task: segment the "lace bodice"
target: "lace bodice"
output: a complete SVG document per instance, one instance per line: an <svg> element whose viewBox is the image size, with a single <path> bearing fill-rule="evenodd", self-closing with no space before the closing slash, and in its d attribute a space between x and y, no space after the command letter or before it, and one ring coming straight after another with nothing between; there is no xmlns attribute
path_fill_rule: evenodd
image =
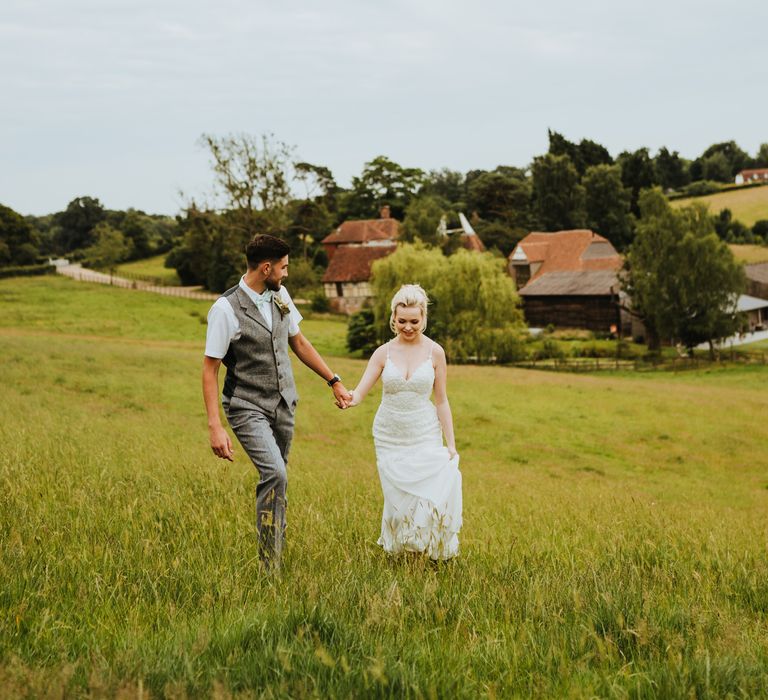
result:
<svg viewBox="0 0 768 700"><path fill-rule="evenodd" d="M431 404L429 400L432 393L435 376L432 360L432 352L430 348L430 354L420 365L415 368L411 376L406 379L400 370L394 363L387 352L387 357L381 377L383 386L382 405L400 409L417 408L423 406L425 402Z"/></svg>

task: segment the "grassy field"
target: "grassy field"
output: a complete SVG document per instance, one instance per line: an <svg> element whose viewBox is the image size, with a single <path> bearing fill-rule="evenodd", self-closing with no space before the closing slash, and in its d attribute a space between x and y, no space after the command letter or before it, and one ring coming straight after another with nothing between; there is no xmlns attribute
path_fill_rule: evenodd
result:
<svg viewBox="0 0 768 700"><path fill-rule="evenodd" d="M695 202L704 204L708 207L711 214L718 214L722 209L729 208L732 212L733 218L740 221L748 227L752 227L757 220L768 219L768 185L740 190L733 190L692 198L677 199L670 202L673 207L682 207Z"/></svg>
<svg viewBox="0 0 768 700"><path fill-rule="evenodd" d="M768 246L748 245L728 244L737 261L744 263L755 263L768 262Z"/></svg>
<svg viewBox="0 0 768 700"><path fill-rule="evenodd" d="M155 279L164 285L177 286L181 284L179 277L174 269L166 268L164 264L167 253L153 257L122 264L116 268L116 275L122 275L126 274Z"/></svg>
<svg viewBox="0 0 768 700"><path fill-rule="evenodd" d="M238 449L234 464L219 462L209 452L198 379L207 304L48 278L0 280L0 339L4 350L0 412L0 697L247 697L755 697L768 695L768 485L766 368L754 367L671 374L579 376L490 367L450 367L450 389L464 476L465 520L460 558L437 568L418 559L388 559L376 546L381 498L369 431L377 399L342 414L333 407L327 387L303 367L295 367L301 398L290 468L289 544L282 578L266 579L258 569L253 533L255 471ZM304 330L327 354L342 352L344 324L309 320ZM331 365L353 385L364 362L339 357Z"/></svg>

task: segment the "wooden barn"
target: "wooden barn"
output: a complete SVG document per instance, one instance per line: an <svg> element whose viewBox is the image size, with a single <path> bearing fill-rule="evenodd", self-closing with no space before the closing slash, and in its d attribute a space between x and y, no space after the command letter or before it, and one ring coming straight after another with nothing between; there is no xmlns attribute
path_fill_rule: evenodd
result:
<svg viewBox="0 0 768 700"><path fill-rule="evenodd" d="M523 303L524 314L530 327L552 326L585 329L600 332L618 331L621 326L618 273L622 265L622 258L607 239L589 230L571 230L549 233L533 232L520 241L509 257L508 270L515 280Z"/></svg>
<svg viewBox="0 0 768 700"><path fill-rule="evenodd" d="M748 264L744 267L747 280L747 292L749 295L763 299L768 299L768 261L761 263Z"/></svg>

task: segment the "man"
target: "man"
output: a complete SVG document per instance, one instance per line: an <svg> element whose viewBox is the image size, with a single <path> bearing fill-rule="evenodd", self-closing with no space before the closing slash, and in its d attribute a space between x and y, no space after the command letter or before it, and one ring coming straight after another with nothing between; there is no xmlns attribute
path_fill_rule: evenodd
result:
<svg viewBox="0 0 768 700"><path fill-rule="evenodd" d="M281 282L287 277L289 247L280 239L267 235L257 235L246 247L247 270L238 285L225 292L213 305L209 312L202 380L211 448L219 458L233 460L233 445L219 417L218 380L219 365L223 362L227 369L221 400L228 422L244 450L259 472L260 480L257 489L257 525L260 557L266 568L278 568L285 534L287 473L286 468L294 427L294 414L298 399L288 353L288 345L301 361L325 380L333 392L338 408L346 409L352 397L299 328L302 317Z"/></svg>

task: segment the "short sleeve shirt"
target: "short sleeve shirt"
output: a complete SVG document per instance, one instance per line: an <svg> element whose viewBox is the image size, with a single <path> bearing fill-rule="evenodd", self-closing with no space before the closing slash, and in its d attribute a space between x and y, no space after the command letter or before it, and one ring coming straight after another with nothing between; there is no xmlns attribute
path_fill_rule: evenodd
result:
<svg viewBox="0 0 768 700"><path fill-rule="evenodd" d="M212 358L223 359L229 348L230 343L238 338L240 334L240 328L238 320L230 303L226 298L221 297L212 305L207 317L207 326L205 355ZM300 332L299 324L304 319L293 302L286 288L282 286L276 294L289 307L289 336L294 336ZM267 325L271 330L273 305L257 304L257 308L264 318ZM256 294L241 278L238 286L256 303Z"/></svg>

